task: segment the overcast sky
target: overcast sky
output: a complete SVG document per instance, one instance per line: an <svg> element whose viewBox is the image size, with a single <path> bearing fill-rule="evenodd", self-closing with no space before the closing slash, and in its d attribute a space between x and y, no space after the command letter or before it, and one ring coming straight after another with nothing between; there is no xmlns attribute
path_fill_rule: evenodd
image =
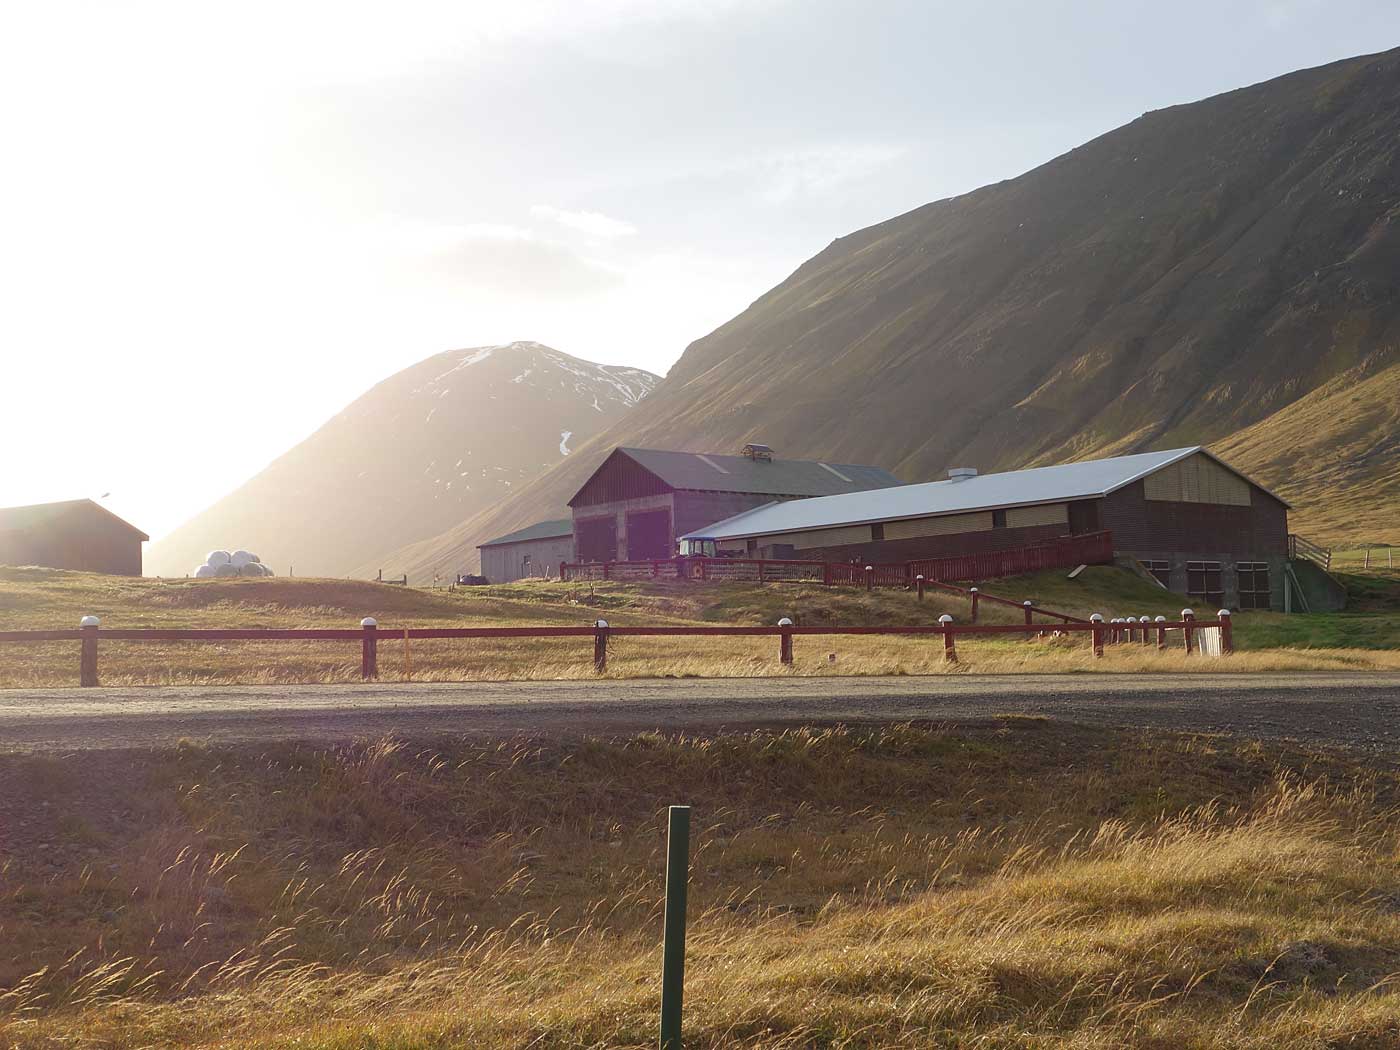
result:
<svg viewBox="0 0 1400 1050"><path fill-rule="evenodd" d="M1015 175L1143 113L1323 62L1400 45L1400 3L1351 0L1211 0L1207 2L898 2L894 0L588 0L416 3L47 1L0 5L0 384L0 505L112 494L104 503L157 537L246 479L378 380L434 352L530 338L582 357L665 372L688 344L731 317L834 238L925 203Z"/></svg>

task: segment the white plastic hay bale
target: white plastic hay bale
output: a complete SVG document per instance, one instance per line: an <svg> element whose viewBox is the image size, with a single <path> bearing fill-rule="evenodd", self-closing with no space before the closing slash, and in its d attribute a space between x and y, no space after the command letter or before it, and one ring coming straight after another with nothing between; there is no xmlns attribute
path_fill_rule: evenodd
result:
<svg viewBox="0 0 1400 1050"><path fill-rule="evenodd" d="M245 566L255 561L254 556L247 550L240 549L233 552L230 556L230 564L237 568L241 569Z"/></svg>
<svg viewBox="0 0 1400 1050"><path fill-rule="evenodd" d="M205 560L205 564L216 569L221 566L229 564L231 557L230 552L223 550L216 550L208 553Z"/></svg>
<svg viewBox="0 0 1400 1050"><path fill-rule="evenodd" d="M239 575L246 577L262 577L264 573L261 565L253 562L247 562L239 568Z"/></svg>
<svg viewBox="0 0 1400 1050"><path fill-rule="evenodd" d="M216 572L214 568L207 564L202 564L195 570L194 575L197 578L209 578L214 576Z"/></svg>
<svg viewBox="0 0 1400 1050"><path fill-rule="evenodd" d="M239 569L226 562L214 568L214 575L221 578L230 577L235 577L239 575Z"/></svg>
<svg viewBox="0 0 1400 1050"><path fill-rule="evenodd" d="M259 556L255 554L252 554L251 557L252 562L261 564L261 560Z"/></svg>
<svg viewBox="0 0 1400 1050"><path fill-rule="evenodd" d="M262 570L264 577L271 577L276 576L274 572L271 568L266 565L261 565Z"/></svg>

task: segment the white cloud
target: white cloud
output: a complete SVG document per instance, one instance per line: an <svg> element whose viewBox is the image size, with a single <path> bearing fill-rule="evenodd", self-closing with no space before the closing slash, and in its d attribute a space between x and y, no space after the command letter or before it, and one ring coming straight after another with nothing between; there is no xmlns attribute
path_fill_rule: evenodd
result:
<svg viewBox="0 0 1400 1050"><path fill-rule="evenodd" d="M629 222L594 211L577 211L561 209L547 205L535 205L529 210L537 217L553 221L567 228L581 232L590 236L609 239L634 235L638 229Z"/></svg>

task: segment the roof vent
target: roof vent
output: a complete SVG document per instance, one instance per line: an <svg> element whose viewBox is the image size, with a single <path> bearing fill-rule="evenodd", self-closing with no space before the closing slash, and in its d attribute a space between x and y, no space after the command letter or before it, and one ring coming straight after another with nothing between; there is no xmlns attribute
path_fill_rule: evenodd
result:
<svg viewBox="0 0 1400 1050"><path fill-rule="evenodd" d="M773 459L773 450L768 446L764 444L754 443L750 443L745 445L742 451L742 455L756 462L762 461L770 463Z"/></svg>
<svg viewBox="0 0 1400 1050"><path fill-rule="evenodd" d="M947 473L949 481L961 481L969 478L976 477L978 473L976 468L968 467L955 467L949 469Z"/></svg>

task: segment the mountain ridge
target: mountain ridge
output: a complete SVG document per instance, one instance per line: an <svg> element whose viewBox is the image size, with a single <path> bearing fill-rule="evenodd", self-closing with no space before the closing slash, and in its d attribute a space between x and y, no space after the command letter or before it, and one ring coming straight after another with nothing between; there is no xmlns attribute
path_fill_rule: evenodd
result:
<svg viewBox="0 0 1400 1050"><path fill-rule="evenodd" d="M919 208L836 239L733 319L691 345L647 401L505 501L389 557L412 576L437 563L474 559L474 543L541 518L556 517L592 462L615 443L721 452L758 439L784 455L873 463L914 482L938 476L956 462L994 470L1189 444L1225 445L1355 368L1379 377L1381 401L1400 386L1389 366L1400 358L1400 49L1308 69L1194 102L1153 110L1019 176ZM1327 476L1267 454L1268 441L1240 444L1238 465L1294 496L1299 524L1322 523L1341 541L1370 526L1320 512L1336 495ZM1347 483L1364 488L1400 468L1387 451Z"/></svg>
<svg viewBox="0 0 1400 1050"><path fill-rule="evenodd" d="M255 551L280 573L294 568L298 575L365 575L359 567L407 541L425 539L500 501L511 490L556 463L647 396L660 378L639 368L589 363L533 341L521 341L437 353L379 382L253 478L149 548L146 559L148 573L183 576L212 548L239 546Z"/></svg>

